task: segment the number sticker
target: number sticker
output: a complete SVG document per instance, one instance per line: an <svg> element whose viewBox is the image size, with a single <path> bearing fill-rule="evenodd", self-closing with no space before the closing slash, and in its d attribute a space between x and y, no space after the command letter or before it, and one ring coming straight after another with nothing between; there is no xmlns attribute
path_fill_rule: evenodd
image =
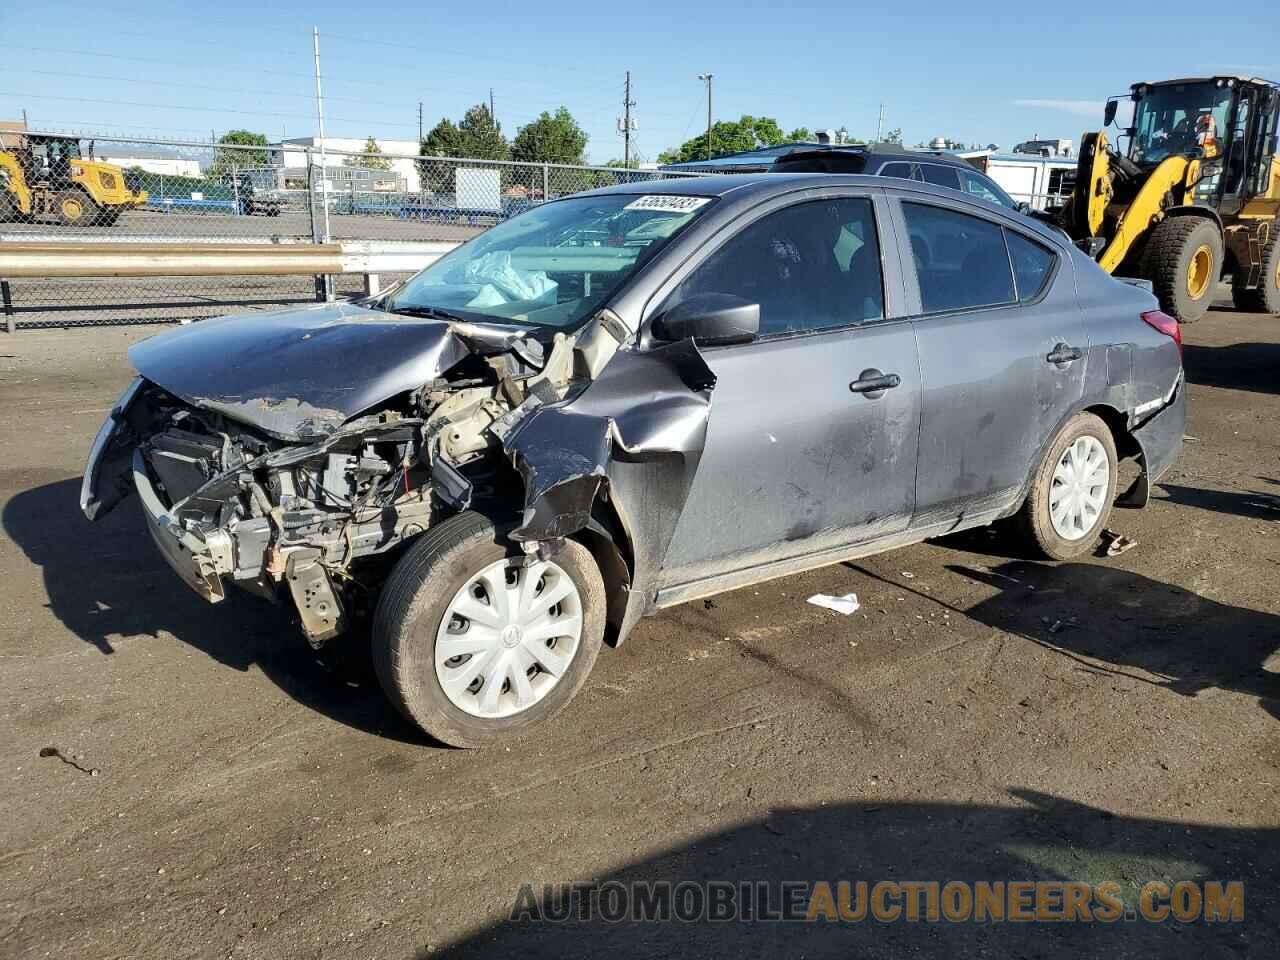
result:
<svg viewBox="0 0 1280 960"><path fill-rule="evenodd" d="M630 210L644 210L677 213L690 213L709 203L711 198L705 197L680 196L672 195L645 195L627 204L623 209Z"/></svg>

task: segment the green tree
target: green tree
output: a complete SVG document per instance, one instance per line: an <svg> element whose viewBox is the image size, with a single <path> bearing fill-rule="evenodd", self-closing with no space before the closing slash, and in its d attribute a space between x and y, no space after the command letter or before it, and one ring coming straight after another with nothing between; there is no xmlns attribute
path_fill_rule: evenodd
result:
<svg viewBox="0 0 1280 960"><path fill-rule="evenodd" d="M496 123L486 104L478 104L467 111L458 127L461 138L461 156L479 159L494 160L507 160L510 155L510 146L501 131L500 124Z"/></svg>
<svg viewBox="0 0 1280 960"><path fill-rule="evenodd" d="M752 150L761 147L782 144L787 138L774 118L744 115L737 121L720 121L713 124L711 131L712 157ZM670 149L659 155L659 162L664 164L684 162L706 158L708 154L706 132L677 147Z"/></svg>
<svg viewBox="0 0 1280 960"><path fill-rule="evenodd" d="M249 149L217 149L207 172L213 178L230 172L234 169L242 169L248 167L262 167L268 165L268 153L266 149L259 150ZM268 143L266 135L244 130L233 130L223 135L218 141L219 145L247 147L266 147Z"/></svg>
<svg viewBox="0 0 1280 960"><path fill-rule="evenodd" d="M588 137L565 107L561 106L554 115L544 111L532 122L520 128L512 142L510 154L513 160L534 163L583 164Z"/></svg>
<svg viewBox="0 0 1280 960"><path fill-rule="evenodd" d="M901 128L895 128L884 135L884 141L882 142L903 145L903 136Z"/></svg>
<svg viewBox="0 0 1280 960"><path fill-rule="evenodd" d="M436 125L420 143L420 154L424 157L454 157L462 155L463 143L461 132L456 124L445 117ZM452 172L454 165L420 159L417 164L420 181L427 190L438 191L448 189L452 182Z"/></svg>
<svg viewBox="0 0 1280 960"><path fill-rule="evenodd" d="M362 154L357 156L349 156L344 159L344 165L376 170L391 170L393 161L382 155L382 151L375 138L371 136L367 140Z"/></svg>
<svg viewBox="0 0 1280 960"><path fill-rule="evenodd" d="M786 135L786 142L810 142L814 140L813 135L809 128L801 127L793 130Z"/></svg>

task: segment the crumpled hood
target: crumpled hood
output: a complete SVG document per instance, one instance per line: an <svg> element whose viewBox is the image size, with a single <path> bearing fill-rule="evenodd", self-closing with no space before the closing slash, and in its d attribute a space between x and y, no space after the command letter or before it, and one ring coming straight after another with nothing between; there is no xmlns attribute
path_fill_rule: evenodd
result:
<svg viewBox="0 0 1280 960"><path fill-rule="evenodd" d="M322 437L373 406L442 375L470 352L467 342L444 321L391 314L340 302L296 310L231 316L203 321L166 332L139 343L129 350L130 361L142 376L193 406L213 410L285 440L307 440Z"/></svg>

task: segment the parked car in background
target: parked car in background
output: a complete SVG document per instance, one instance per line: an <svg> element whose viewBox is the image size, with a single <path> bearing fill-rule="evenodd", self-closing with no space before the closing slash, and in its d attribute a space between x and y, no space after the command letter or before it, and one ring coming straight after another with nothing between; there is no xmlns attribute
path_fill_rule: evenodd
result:
<svg viewBox="0 0 1280 960"><path fill-rule="evenodd" d="M1186 412L1178 328L1145 289L1110 278L1059 234L998 205L907 178L767 174L686 179L615 187L542 204L474 238L386 295L364 301L206 321L135 344L129 355L139 374L102 427L86 465L80 505L92 520L135 491L154 541L178 574L208 601L222 601L227 583L293 603L308 641L321 647L363 614L372 616L373 657L388 697L423 730L448 743L476 747L525 732L559 712L582 686L604 640L621 644L641 616L696 598L1010 517L1042 554L1062 560L1091 550L1112 509L1121 459L1135 458L1139 476L1120 501L1138 507L1180 450Z"/></svg>
<svg viewBox="0 0 1280 960"><path fill-rule="evenodd" d="M1026 211L1027 205L1014 200L993 180L962 158L940 152L909 151L882 144L867 146L836 146L797 150L780 157L773 163L770 173L811 173L862 174L906 179L948 188L1019 211Z"/></svg>

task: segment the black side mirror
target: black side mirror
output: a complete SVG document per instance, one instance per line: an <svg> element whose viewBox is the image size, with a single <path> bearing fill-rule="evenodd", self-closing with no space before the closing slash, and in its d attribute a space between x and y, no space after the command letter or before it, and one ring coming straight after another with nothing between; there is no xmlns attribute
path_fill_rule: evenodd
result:
<svg viewBox="0 0 1280 960"><path fill-rule="evenodd" d="M1118 108L1118 100L1108 100L1105 106L1104 113L1104 127L1112 125L1116 116Z"/></svg>
<svg viewBox="0 0 1280 960"><path fill-rule="evenodd" d="M1020 201L1016 203L1015 209L1020 213L1024 215L1030 215L1034 212L1032 206L1026 201Z"/></svg>
<svg viewBox="0 0 1280 960"><path fill-rule="evenodd" d="M703 345L719 345L751 342L758 335L760 320L760 305L730 294L706 293L694 296L677 304L659 316L653 323L652 332L656 339L673 342L691 338Z"/></svg>

